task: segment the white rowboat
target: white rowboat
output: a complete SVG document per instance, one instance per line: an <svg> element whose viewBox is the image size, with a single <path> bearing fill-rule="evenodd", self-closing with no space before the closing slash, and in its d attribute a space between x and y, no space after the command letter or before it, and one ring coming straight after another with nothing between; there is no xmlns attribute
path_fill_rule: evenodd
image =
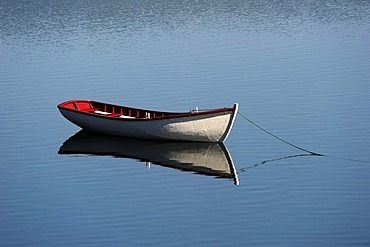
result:
<svg viewBox="0 0 370 247"><path fill-rule="evenodd" d="M236 117L238 109L238 105L236 102L233 107L202 111L194 110L182 113L176 112L167 112L148 110L116 105L89 100L71 100L62 103L57 106L63 116L71 122L85 130L112 135L149 139L164 140L175 140L205 142L224 142L230 133Z"/></svg>

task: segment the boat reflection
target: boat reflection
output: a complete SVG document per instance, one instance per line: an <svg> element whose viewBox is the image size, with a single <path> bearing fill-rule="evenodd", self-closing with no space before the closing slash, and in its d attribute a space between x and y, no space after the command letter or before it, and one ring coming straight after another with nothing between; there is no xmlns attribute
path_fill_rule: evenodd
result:
<svg viewBox="0 0 370 247"><path fill-rule="evenodd" d="M186 142L170 142L149 140L112 136L93 133L81 130L65 141L59 150L58 154L82 154L108 156L133 159L145 162L149 167L151 163L162 166L204 175L233 180L235 185L239 184L237 173L233 162L229 152L224 144L216 143Z"/></svg>

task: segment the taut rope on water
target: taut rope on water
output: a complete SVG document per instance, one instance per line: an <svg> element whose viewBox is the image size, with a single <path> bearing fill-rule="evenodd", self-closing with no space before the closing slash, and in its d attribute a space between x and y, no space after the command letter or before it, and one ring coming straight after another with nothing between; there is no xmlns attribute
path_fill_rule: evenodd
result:
<svg viewBox="0 0 370 247"><path fill-rule="evenodd" d="M368 161L359 160L350 158L346 158L321 154L308 150L293 144L279 137L263 128L248 118L244 115L242 113L238 112L239 115L259 129L273 137L297 149L305 152L311 155L327 157L329 157L344 160L351 161L355 162L362 163L370 164L370 162ZM303 156L305 155L295 155L291 156L280 158L264 161L258 164L253 165L256 166L260 164L264 164L264 163L282 159L296 157Z"/></svg>
<svg viewBox="0 0 370 247"><path fill-rule="evenodd" d="M238 112L239 115L252 124L261 130L273 137L295 148L313 155L319 156L323 156L324 155L314 152L310 151L306 149L302 148L287 141L279 137L263 128L248 118L244 115L242 113Z"/></svg>

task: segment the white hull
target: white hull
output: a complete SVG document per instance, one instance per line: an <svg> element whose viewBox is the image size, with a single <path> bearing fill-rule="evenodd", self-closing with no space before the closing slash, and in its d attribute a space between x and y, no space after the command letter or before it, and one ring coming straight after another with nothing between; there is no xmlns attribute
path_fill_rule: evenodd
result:
<svg viewBox="0 0 370 247"><path fill-rule="evenodd" d="M59 110L64 117L81 128L87 130L106 134L139 138L151 139L174 140L194 141L203 142L224 142L228 136L234 123L238 108L238 104L235 104L235 110L231 111L219 112L201 115L194 114L194 116L188 115L183 117L156 119L135 119L113 118L108 118L79 112L61 108Z"/></svg>

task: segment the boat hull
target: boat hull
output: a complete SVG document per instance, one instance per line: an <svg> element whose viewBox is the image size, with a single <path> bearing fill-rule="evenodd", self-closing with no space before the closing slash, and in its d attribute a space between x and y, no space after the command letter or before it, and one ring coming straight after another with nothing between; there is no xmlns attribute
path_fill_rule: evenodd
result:
<svg viewBox="0 0 370 247"><path fill-rule="evenodd" d="M231 110L225 111L217 111L204 114L186 114L182 116L152 119L134 119L114 118L96 115L69 109L59 108L62 115L71 122L85 130L112 135L149 139L164 140L178 140L204 142L224 142L228 136L232 128L236 115L238 106L236 103L234 108L228 108Z"/></svg>

